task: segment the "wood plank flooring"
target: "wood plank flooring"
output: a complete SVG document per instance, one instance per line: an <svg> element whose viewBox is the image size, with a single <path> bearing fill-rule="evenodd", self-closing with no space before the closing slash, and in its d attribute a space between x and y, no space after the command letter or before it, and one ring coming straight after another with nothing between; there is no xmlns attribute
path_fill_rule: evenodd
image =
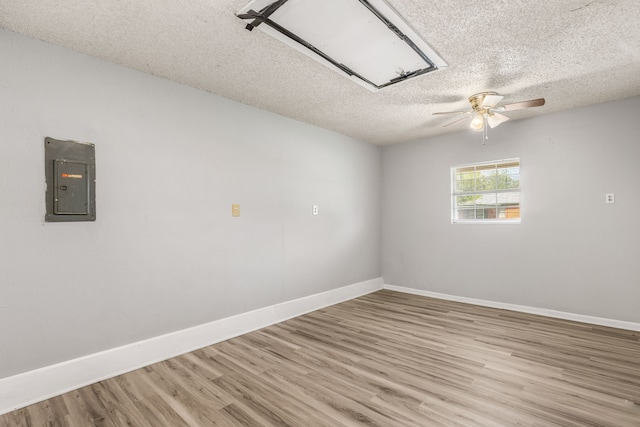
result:
<svg viewBox="0 0 640 427"><path fill-rule="evenodd" d="M640 426L640 333L404 294L385 290L342 303L221 343L59 396L0 417L0 426L319 426Z"/></svg>

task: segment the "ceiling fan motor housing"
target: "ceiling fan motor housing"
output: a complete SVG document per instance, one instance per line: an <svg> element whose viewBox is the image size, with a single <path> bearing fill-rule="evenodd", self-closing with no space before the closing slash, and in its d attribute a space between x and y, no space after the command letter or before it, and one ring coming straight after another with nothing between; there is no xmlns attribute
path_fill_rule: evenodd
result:
<svg viewBox="0 0 640 427"><path fill-rule="evenodd" d="M482 104L487 95L495 96L499 95L495 92L482 92L473 95L468 98L468 100L470 103L474 111L480 112L480 111L484 109L482 108Z"/></svg>

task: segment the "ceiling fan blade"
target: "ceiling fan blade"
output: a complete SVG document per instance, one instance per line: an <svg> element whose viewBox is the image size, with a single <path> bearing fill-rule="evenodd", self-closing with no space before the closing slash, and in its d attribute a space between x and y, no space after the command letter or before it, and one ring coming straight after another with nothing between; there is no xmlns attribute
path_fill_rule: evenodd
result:
<svg viewBox="0 0 640 427"><path fill-rule="evenodd" d="M463 117L458 119L457 119L444 125L443 126L443 127L447 127L451 125L455 124L462 121L466 119L468 117Z"/></svg>
<svg viewBox="0 0 640 427"><path fill-rule="evenodd" d="M504 97L505 96L497 95L493 95L489 94L484 97L480 105L481 107L486 109L495 107Z"/></svg>
<svg viewBox="0 0 640 427"><path fill-rule="evenodd" d="M500 108L500 111L510 111L528 108L536 107L541 106L545 104L545 98L536 99L525 101L519 102L505 105Z"/></svg>
<svg viewBox="0 0 640 427"><path fill-rule="evenodd" d="M431 115L437 115L454 114L469 114L472 112L466 111L453 111L449 112L436 112Z"/></svg>
<svg viewBox="0 0 640 427"><path fill-rule="evenodd" d="M494 128L506 121L510 118L506 116L498 113L493 113L488 115L487 122L490 127L490 128Z"/></svg>

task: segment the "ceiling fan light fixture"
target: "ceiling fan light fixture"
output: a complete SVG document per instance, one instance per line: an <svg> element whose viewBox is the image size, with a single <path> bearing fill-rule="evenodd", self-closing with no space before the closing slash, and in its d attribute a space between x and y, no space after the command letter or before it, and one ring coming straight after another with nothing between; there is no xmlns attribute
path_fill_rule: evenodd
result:
<svg viewBox="0 0 640 427"><path fill-rule="evenodd" d="M509 119L508 117L498 113L493 112L495 113L489 113L487 117L487 122L488 124L492 129L496 127Z"/></svg>
<svg viewBox="0 0 640 427"><path fill-rule="evenodd" d="M470 128L475 131L480 131L483 129L484 125L484 117L481 113L476 113L473 117L470 123Z"/></svg>

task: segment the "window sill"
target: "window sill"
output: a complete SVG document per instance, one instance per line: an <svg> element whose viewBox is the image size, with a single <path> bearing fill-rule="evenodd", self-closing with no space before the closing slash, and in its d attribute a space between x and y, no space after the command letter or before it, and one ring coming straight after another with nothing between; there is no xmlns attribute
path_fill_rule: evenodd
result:
<svg viewBox="0 0 640 427"><path fill-rule="evenodd" d="M521 219L516 219L518 220L452 220L451 224L521 224Z"/></svg>

